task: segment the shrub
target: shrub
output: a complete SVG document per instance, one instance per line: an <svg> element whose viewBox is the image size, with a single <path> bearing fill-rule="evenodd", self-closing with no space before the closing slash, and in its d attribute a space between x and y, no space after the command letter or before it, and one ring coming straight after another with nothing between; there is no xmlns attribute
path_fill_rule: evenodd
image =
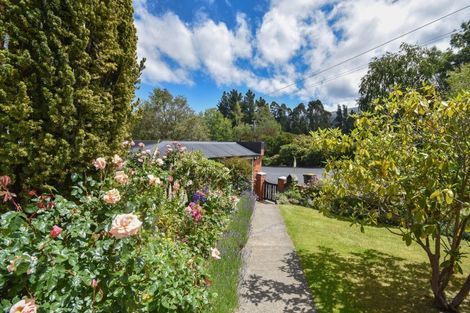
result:
<svg viewBox="0 0 470 313"><path fill-rule="evenodd" d="M237 158L231 158L225 159L220 161L230 170L230 180L233 186L236 190L241 192L246 191L251 189L252 172L252 168L249 160L245 159Z"/></svg>
<svg viewBox="0 0 470 313"><path fill-rule="evenodd" d="M123 162L117 155L112 159L97 159L94 164L97 169L94 176L73 175L74 184L70 200L59 195L45 194L37 195L32 191L29 203L13 211L3 207L0 219L0 311L8 311L13 304L25 298L33 298L42 312L203 312L212 299L206 285L208 278L205 268L205 264L232 211L232 204L230 200L230 187L227 183L227 169L216 162L204 159L198 153L185 153L176 148L165 160L151 157L143 148L134 157ZM0 184L3 195L8 192L8 181L1 179ZM186 172L203 178L187 176ZM15 200L12 195L8 200Z"/></svg>

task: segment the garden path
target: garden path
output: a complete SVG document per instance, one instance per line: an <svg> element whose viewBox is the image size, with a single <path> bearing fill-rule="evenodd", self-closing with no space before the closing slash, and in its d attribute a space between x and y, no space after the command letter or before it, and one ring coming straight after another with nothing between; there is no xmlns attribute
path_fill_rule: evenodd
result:
<svg viewBox="0 0 470 313"><path fill-rule="evenodd" d="M313 301L292 242L289 237L283 220L278 207L273 204L257 202L254 210L249 238L247 243L243 250L244 267L243 265L241 282L239 286L239 306L238 313L292 312L311 313L315 312Z"/></svg>

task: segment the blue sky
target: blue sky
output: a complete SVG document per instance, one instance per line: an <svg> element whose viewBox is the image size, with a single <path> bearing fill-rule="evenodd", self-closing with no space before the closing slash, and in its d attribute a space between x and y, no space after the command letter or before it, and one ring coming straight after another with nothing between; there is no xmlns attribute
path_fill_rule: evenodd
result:
<svg viewBox="0 0 470 313"><path fill-rule="evenodd" d="M139 38L138 45L138 56L147 59L140 88L137 92L138 97L146 99L154 87L167 88L172 94L186 97L192 108L199 112L215 106L223 91L234 89L244 92L249 89L270 101L275 101L293 106L300 102L319 99L332 111L338 103L354 106L360 79L367 71L367 63L373 56L379 56L386 51L396 51L401 41L396 41L382 48L321 74L316 73L330 66L468 4L462 1L433 0L344 0L263 0L259 1L239 0L196 0L192 1L156 0L134 0L135 20ZM464 11L404 38L403 41L421 44L459 27L469 12ZM449 36L434 42L439 48L447 48Z"/></svg>

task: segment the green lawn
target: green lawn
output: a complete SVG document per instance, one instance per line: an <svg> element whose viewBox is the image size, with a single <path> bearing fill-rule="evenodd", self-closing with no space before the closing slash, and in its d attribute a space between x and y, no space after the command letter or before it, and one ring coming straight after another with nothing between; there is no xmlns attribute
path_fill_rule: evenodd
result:
<svg viewBox="0 0 470 313"><path fill-rule="evenodd" d="M212 285L210 289L211 292L217 293L217 297L212 304L210 312L219 313L231 313L238 305L238 298L237 289L239 278L239 274L242 263L241 251L248 239L249 228L254 205L254 200L247 197L242 197L238 205L238 210L234 215L229 225L222 238L218 243L217 247L221 253L221 260L213 260L209 265L209 273L212 279Z"/></svg>
<svg viewBox="0 0 470 313"><path fill-rule="evenodd" d="M290 236L293 241L300 258L305 275L311 289L318 312L375 312L379 313L394 312L439 312L431 306L432 299L429 287L429 268L424 251L417 245L406 246L401 238L380 227L365 227L365 233L361 233L359 227L353 226L347 221L326 217L316 210L292 205L282 205L281 210ZM462 266L465 273L470 273L470 258L465 258ZM461 308L463 312L470 312L470 302L468 298ZM453 282L460 285L463 281L463 276L459 276ZM470 253L470 246L466 243L463 251Z"/></svg>

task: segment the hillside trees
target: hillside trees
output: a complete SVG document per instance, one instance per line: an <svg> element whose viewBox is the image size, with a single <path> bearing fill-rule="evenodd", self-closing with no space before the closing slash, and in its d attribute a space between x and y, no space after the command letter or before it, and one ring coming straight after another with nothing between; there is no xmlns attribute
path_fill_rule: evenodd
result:
<svg viewBox="0 0 470 313"><path fill-rule="evenodd" d="M423 87L419 92L415 91L404 94L398 90L389 95L387 100L376 106L373 112L365 112L356 121L356 127L349 136L342 133L337 129L320 131L312 134L313 145L331 153L326 167L331 175L326 178L318 204L325 210L333 209L352 214L355 222L361 224L367 222L377 223L381 218L393 221L400 226L389 230L400 236L408 246L413 242L421 247L428 257L430 269L430 285L437 307L449 312L457 312L459 306L470 291L470 273L467 273L457 292L452 295L447 291L454 274L461 272L460 264L466 260L460 250L464 233L470 218L470 96L470 92L463 93L448 101L443 101L433 87Z"/></svg>
<svg viewBox="0 0 470 313"><path fill-rule="evenodd" d="M136 32L133 21L133 9L131 0L86 2L69 0L40 2L4 0L1 5L0 26L0 36L2 43L0 47L0 147L0 173L14 177L14 192L20 192L33 186L39 188L49 185L66 186L69 173L85 170L97 155L109 155L120 148L122 140L128 136L132 115L132 103L141 68L136 57Z"/></svg>

